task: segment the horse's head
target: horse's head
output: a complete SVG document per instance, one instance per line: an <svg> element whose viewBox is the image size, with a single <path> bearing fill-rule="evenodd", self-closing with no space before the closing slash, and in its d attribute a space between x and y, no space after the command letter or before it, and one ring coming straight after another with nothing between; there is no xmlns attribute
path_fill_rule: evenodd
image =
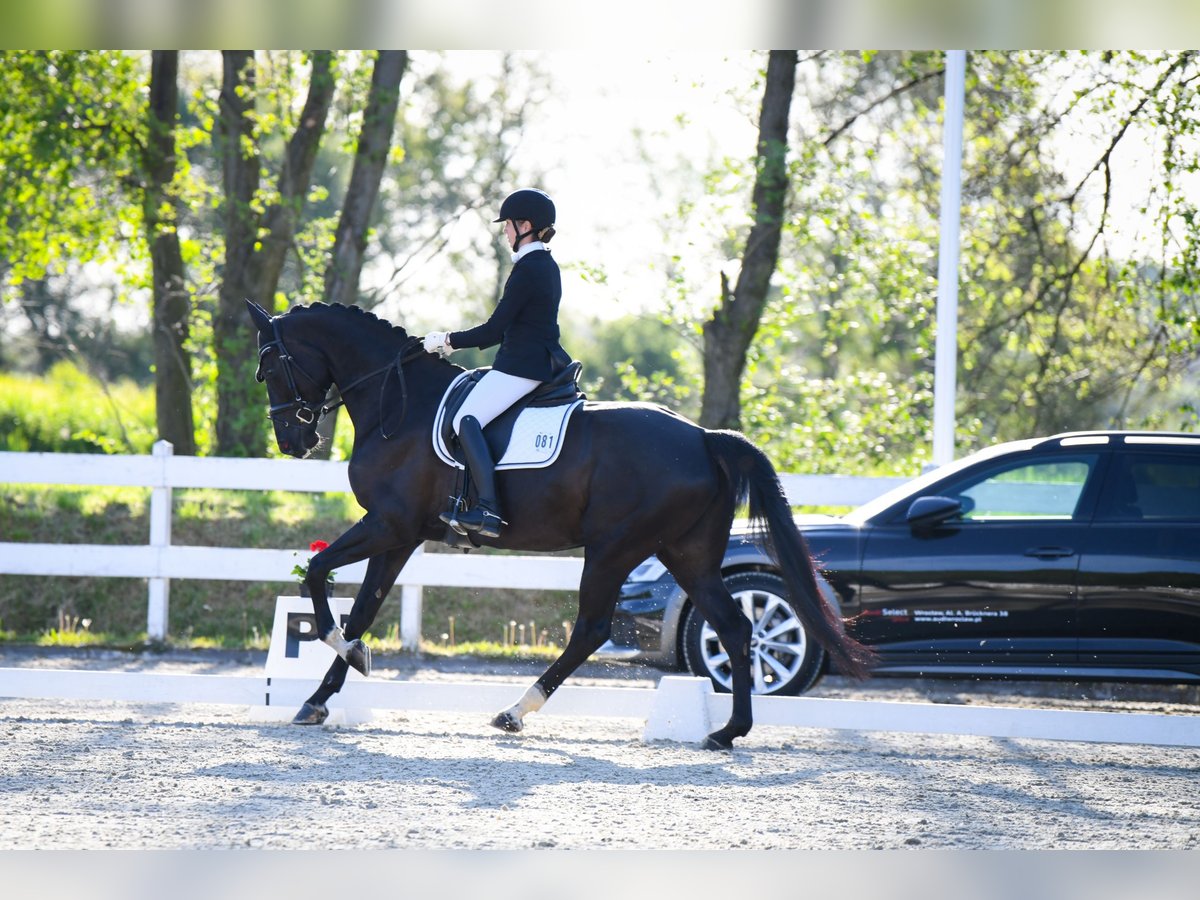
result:
<svg viewBox="0 0 1200 900"><path fill-rule="evenodd" d="M258 348L259 360L256 379L266 385L270 404L269 416L272 421L278 446L282 452L298 458L305 457L319 442L317 425L324 412L323 406L327 392L333 380L325 357L295 329L289 327L293 321L288 313L274 318L263 308L247 299L250 316L258 330Z"/></svg>

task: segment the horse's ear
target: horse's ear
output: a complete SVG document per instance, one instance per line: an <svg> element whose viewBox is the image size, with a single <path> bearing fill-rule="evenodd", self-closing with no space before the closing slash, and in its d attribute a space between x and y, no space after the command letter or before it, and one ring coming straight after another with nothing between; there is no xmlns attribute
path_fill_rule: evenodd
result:
<svg viewBox="0 0 1200 900"><path fill-rule="evenodd" d="M245 301L248 307L249 313L254 323L259 330L267 330L270 326L272 316L262 307L248 298Z"/></svg>

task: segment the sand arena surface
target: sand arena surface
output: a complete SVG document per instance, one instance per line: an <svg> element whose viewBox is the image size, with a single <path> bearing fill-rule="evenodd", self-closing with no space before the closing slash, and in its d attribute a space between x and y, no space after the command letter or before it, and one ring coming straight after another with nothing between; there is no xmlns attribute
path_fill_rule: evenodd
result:
<svg viewBox="0 0 1200 900"><path fill-rule="evenodd" d="M238 707L0 699L0 848L490 848L821 849L920 848L1200 849L1200 753L1198 749L758 727L730 753L705 752L688 745L642 742L639 720L530 716L523 734L507 736L489 727L485 718L461 714L380 712L369 725L307 728L250 722ZM857 685L829 677L813 696L982 703L1195 714L1197 689L879 680ZM261 659L248 654L71 654L4 649L0 665L245 675L261 671ZM511 681L515 702L540 665L381 659L375 677ZM662 672L638 667L589 665L572 683L654 684Z"/></svg>

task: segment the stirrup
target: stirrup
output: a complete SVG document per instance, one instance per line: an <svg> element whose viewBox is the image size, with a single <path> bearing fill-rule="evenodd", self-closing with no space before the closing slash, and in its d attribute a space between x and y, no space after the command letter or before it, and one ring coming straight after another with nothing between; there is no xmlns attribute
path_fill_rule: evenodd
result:
<svg viewBox="0 0 1200 900"><path fill-rule="evenodd" d="M468 530L463 524L458 521L458 514L464 511L458 502L454 502L450 509L439 514L439 519L461 536L467 536Z"/></svg>
<svg viewBox="0 0 1200 900"><path fill-rule="evenodd" d="M462 528L469 532L477 533L481 536L489 538L495 538L499 536L501 527L504 523L500 515L484 506L479 505L457 517L454 522L448 522L454 529Z"/></svg>

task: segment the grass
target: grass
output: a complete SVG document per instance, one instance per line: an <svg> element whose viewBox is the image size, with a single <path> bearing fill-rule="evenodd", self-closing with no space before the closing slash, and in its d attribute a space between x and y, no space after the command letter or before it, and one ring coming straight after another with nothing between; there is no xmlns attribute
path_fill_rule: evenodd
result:
<svg viewBox="0 0 1200 900"><path fill-rule="evenodd" d="M136 652L157 649L144 632L120 634L87 630L62 630L50 628L41 632L20 634L0 628L0 642L46 647L87 648ZM482 640L454 644L422 640L421 652L430 656L445 657L463 655L489 659L542 659L552 662L562 651L562 646L554 643L538 645L514 645ZM187 638L173 637L165 645L177 650L256 650L266 652L269 644L269 633L261 633L250 641L234 638L191 637ZM399 636L399 623L390 623L382 637L369 632L365 641L376 653L397 653L404 652Z"/></svg>
<svg viewBox="0 0 1200 900"><path fill-rule="evenodd" d="M551 662L561 654L563 648L556 644L537 646L520 645L515 646L486 641L479 641L459 644L452 648L436 645L423 643L422 652L437 656L466 655L488 659L543 659Z"/></svg>

